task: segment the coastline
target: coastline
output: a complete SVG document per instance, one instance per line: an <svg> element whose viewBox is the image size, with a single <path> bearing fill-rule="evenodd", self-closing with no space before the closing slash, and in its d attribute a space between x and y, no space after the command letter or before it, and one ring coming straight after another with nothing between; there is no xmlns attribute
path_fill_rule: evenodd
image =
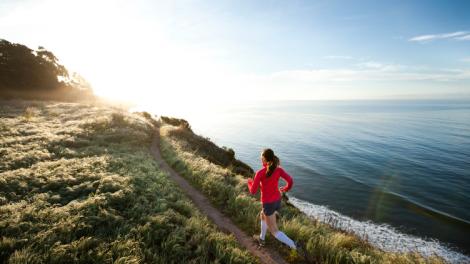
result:
<svg viewBox="0 0 470 264"><path fill-rule="evenodd" d="M292 190L292 196L317 205L327 205L334 210L355 219L388 224L403 233L430 240L438 240L447 247L469 255L468 238L468 205L464 202L468 196L467 185L468 149L464 148L469 138L465 134L470 124L464 117L468 115L469 103L459 106L442 103L437 109L434 103L421 102L420 107L410 103L380 107L377 101L375 111L368 116L369 109L360 107L337 108L335 103L324 111L314 103L304 105L279 104L283 108L276 111L273 107L278 103L265 103L262 107L250 108L230 108L230 112L220 108L216 113L201 114L199 119L194 115L185 114L197 134L208 137L220 146L232 146L241 160L245 161L253 168L258 168L258 152L266 146L273 147L283 160L283 166L297 177L297 187Z"/></svg>
<svg viewBox="0 0 470 264"><path fill-rule="evenodd" d="M362 220L360 221L342 214L337 211L334 211L324 206L314 204L294 198L295 196L290 195L292 198L292 204L308 216L327 224L334 228L348 233L352 233L376 247L387 252L404 253L418 253L424 256L430 256L437 255L451 263L465 263L470 262L470 257L461 252L458 248L454 248L438 240L420 237L421 236L411 235L399 230L388 224L378 223L368 220ZM189 132L196 135L193 131Z"/></svg>

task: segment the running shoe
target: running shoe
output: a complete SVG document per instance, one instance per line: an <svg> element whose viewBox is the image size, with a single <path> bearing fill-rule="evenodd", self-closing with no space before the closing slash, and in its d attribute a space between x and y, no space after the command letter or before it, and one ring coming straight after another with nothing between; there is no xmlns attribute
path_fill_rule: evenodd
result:
<svg viewBox="0 0 470 264"><path fill-rule="evenodd" d="M260 247L264 247L266 243L264 239L263 241L259 236L260 235L253 235L253 238L258 245Z"/></svg>

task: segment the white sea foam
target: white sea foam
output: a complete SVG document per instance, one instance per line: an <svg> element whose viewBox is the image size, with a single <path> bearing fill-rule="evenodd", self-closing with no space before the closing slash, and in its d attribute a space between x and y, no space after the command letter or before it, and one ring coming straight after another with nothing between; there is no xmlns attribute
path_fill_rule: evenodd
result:
<svg viewBox="0 0 470 264"><path fill-rule="evenodd" d="M316 219L334 226L336 228L356 234L359 237L368 241L373 245L385 251L394 252L418 252L425 256L437 255L443 258L450 263L470 263L470 257L450 249L438 241L434 240L427 240L414 236L401 233L389 225L383 224L378 224L368 221L365 222L352 219L330 209L325 206L317 205L292 197L289 197L290 202L296 207L307 215Z"/></svg>

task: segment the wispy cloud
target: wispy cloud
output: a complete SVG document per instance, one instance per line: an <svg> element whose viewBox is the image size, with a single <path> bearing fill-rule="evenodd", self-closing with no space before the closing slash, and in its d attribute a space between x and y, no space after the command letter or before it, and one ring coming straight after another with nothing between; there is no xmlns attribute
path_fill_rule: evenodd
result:
<svg viewBox="0 0 470 264"><path fill-rule="evenodd" d="M470 64L470 57L465 57L467 58L463 58L459 61L465 62L469 62Z"/></svg>
<svg viewBox="0 0 470 264"><path fill-rule="evenodd" d="M409 39L409 41L416 42L426 42L441 39L449 39L466 40L470 40L470 33L467 31L457 31L455 32L446 33L440 34L432 34L416 36Z"/></svg>
<svg viewBox="0 0 470 264"><path fill-rule="evenodd" d="M385 63L374 61L365 61L360 63L356 64L357 67L362 70L368 70L387 71L397 71L404 68L410 68L402 65Z"/></svg>
<svg viewBox="0 0 470 264"><path fill-rule="evenodd" d="M470 34L466 35L460 37L455 38L457 39L460 40L470 40Z"/></svg>
<svg viewBox="0 0 470 264"><path fill-rule="evenodd" d="M341 60L350 60L355 59L351 56L335 55L331 55L323 57L326 59Z"/></svg>
<svg viewBox="0 0 470 264"><path fill-rule="evenodd" d="M466 69L429 69L413 66L386 64L375 62L368 62L363 64L359 64L355 67L336 69L328 69L296 70L289 70L272 73L264 77L274 80L288 80L296 82L343 82L366 81L426 81L449 82L466 80L470 80L470 70Z"/></svg>

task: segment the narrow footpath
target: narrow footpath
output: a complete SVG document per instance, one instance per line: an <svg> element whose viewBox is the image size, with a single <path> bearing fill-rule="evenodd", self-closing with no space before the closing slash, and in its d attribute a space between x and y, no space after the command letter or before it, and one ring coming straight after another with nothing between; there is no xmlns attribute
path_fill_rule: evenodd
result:
<svg viewBox="0 0 470 264"><path fill-rule="evenodd" d="M259 248L250 235L248 235L234 224L229 218L222 214L219 210L212 206L209 200L199 191L189 184L189 182L171 168L162 157L160 151L160 136L159 129L157 129L151 146L151 151L160 168L164 171L168 173L169 177L179 185L179 186L193 202L203 214L205 214L213 223L217 225L219 229L227 233L233 234L240 244L255 256L258 257L259 261L266 264L281 263L287 263L278 253L266 247Z"/></svg>

